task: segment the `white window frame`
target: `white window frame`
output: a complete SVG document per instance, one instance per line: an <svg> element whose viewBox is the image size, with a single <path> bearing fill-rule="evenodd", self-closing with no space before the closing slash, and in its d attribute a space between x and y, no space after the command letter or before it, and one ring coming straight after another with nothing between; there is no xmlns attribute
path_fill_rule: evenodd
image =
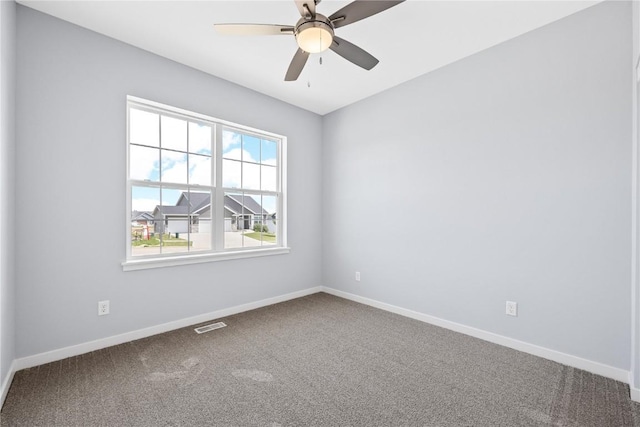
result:
<svg viewBox="0 0 640 427"><path fill-rule="evenodd" d="M125 241L126 245L126 258L121 264L124 271L174 266L226 260L284 254L289 253L290 249L287 245L286 157L286 137L274 133L268 132L152 101L132 96L127 96L126 109L126 223ZM137 186L153 187L155 183L131 179L130 172L129 112L131 107L181 119L202 122L212 127L211 186L187 185L157 182L158 188L161 184L165 188L200 188L211 191L211 202L213 206L211 210L212 232L211 249L191 252L142 255L134 257L131 252L132 187ZM237 131L277 142L277 191L249 190L241 188L222 188L222 164L223 160L222 133L224 128L232 128ZM273 196L277 196L277 214L276 231L277 241L275 246L230 248L224 248L224 196L227 192Z"/></svg>

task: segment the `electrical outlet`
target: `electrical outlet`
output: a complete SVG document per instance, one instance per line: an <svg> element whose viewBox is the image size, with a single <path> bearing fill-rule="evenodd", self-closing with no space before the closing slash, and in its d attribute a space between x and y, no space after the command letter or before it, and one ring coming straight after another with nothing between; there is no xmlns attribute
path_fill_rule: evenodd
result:
<svg viewBox="0 0 640 427"><path fill-rule="evenodd" d="M513 316L517 316L517 302L507 301L506 302L506 315Z"/></svg>
<svg viewBox="0 0 640 427"><path fill-rule="evenodd" d="M359 282L360 282L361 278L360 272L356 271L355 274L355 280Z"/></svg>
<svg viewBox="0 0 640 427"><path fill-rule="evenodd" d="M98 315L100 316L104 315L108 315L110 311L109 304L109 300L104 300L106 301L99 301L98 304Z"/></svg>

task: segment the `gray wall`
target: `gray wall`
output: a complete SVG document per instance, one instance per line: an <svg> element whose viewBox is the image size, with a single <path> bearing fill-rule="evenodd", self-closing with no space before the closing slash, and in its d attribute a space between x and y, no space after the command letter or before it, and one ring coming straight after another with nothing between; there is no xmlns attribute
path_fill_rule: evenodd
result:
<svg viewBox="0 0 640 427"><path fill-rule="evenodd" d="M24 7L18 5L17 164L17 330L16 357L22 357L312 287L321 285L321 242L308 232L308 223L320 224L321 164L321 117ZM125 95L137 96L288 136L289 241L291 254L123 273L120 263L125 258ZM111 315L97 317L97 300L111 300Z"/></svg>
<svg viewBox="0 0 640 427"><path fill-rule="evenodd" d="M624 369L630 369L631 173L631 5L627 2L606 2L453 64L326 116L323 125L323 283L327 286ZM519 318L505 316L505 299L519 302ZM362 282L354 282L354 271L362 272Z"/></svg>
<svg viewBox="0 0 640 427"><path fill-rule="evenodd" d="M14 178L15 174L14 166L15 154L15 125L16 41L16 4L12 1L0 1L0 384L4 381L7 375L15 354L15 270L14 266L15 236L15 218L14 214L15 198Z"/></svg>

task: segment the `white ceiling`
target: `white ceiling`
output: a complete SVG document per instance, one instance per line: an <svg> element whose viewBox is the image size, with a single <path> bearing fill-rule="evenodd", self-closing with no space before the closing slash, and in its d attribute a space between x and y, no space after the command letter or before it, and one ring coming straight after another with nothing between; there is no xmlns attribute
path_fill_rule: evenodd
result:
<svg viewBox="0 0 640 427"><path fill-rule="evenodd" d="M293 0L230 1L43 1L17 0L21 4L73 23L319 114L323 115L416 77L591 6L600 1L426 1L410 0L370 18L336 30L336 34L368 51L381 61L371 72L361 69L328 50L322 54L323 64L319 65L319 54L312 55L297 82L283 82L284 76L297 46L293 36L221 36L214 31L213 23L270 23L292 25L300 18ZM350 2L334 0L324 0L316 9L327 16Z"/></svg>

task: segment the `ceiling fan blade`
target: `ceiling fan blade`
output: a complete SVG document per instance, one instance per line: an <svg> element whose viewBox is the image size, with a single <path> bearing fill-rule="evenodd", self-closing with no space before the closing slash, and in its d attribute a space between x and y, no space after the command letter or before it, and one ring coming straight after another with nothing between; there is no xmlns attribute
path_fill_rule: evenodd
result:
<svg viewBox="0 0 640 427"><path fill-rule="evenodd" d="M299 48L295 54L292 60L288 69L285 77L285 81L293 81L297 80L307 61L309 53Z"/></svg>
<svg viewBox="0 0 640 427"><path fill-rule="evenodd" d="M315 17L316 12L315 9L316 3L319 3L319 1L311 0L294 0L299 12L302 17ZM310 12L311 16L308 16Z"/></svg>
<svg viewBox="0 0 640 427"><path fill-rule="evenodd" d="M294 33L294 28L290 26L271 24L213 24L217 32L224 35L269 35L292 34Z"/></svg>
<svg viewBox="0 0 640 427"><path fill-rule="evenodd" d="M331 44L330 49L349 61L367 70L370 70L378 64L379 60L374 57L370 54L359 47L341 38L334 36L332 46Z"/></svg>
<svg viewBox="0 0 640 427"><path fill-rule="evenodd" d="M333 24L335 28L342 27L366 18L376 14L399 4L405 0L395 1L378 1L356 0L334 13L328 18Z"/></svg>

